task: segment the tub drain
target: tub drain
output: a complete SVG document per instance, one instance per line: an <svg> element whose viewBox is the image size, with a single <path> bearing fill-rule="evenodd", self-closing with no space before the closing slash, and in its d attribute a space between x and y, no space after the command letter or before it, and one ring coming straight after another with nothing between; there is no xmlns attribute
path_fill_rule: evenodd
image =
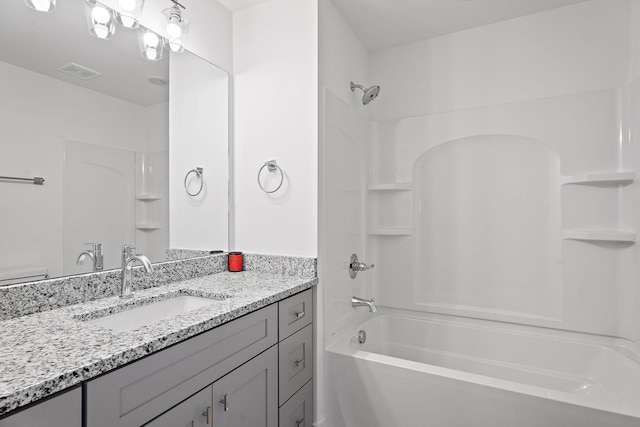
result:
<svg viewBox="0 0 640 427"><path fill-rule="evenodd" d="M360 344L364 344L366 341L366 334L365 330L359 330L357 337L358 337L358 341Z"/></svg>

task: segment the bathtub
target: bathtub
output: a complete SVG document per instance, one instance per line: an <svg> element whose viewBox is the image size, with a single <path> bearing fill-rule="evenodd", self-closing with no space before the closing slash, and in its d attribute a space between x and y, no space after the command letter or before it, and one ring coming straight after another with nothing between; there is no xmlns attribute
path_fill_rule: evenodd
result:
<svg viewBox="0 0 640 427"><path fill-rule="evenodd" d="M625 340L540 328L442 316L410 314L399 311L385 311L368 315L361 323L348 326L346 332L334 336L326 351L326 369L331 379L327 397L327 426L336 427L423 427L569 427L640 426L640 365L635 351ZM358 342L357 334L360 329L366 331L367 340L363 345Z"/></svg>

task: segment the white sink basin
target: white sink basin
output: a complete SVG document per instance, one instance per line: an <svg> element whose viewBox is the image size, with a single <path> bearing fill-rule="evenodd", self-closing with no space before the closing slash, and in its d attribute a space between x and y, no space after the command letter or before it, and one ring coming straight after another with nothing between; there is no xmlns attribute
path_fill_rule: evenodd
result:
<svg viewBox="0 0 640 427"><path fill-rule="evenodd" d="M135 307L128 310L95 319L88 320L87 323L122 332L129 331L145 326L153 324L163 320L201 308L217 305L222 309L228 306L228 301L224 301L207 298L188 296L179 296Z"/></svg>

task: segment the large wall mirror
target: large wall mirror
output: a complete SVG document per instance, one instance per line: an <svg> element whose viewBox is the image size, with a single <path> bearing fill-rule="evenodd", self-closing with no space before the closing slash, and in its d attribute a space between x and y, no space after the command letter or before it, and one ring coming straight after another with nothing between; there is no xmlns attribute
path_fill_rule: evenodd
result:
<svg viewBox="0 0 640 427"><path fill-rule="evenodd" d="M165 54L161 60L151 61L141 56L137 31L117 26L115 36L109 40L97 39L88 33L84 0L60 0L54 13L38 12L26 7L22 0L6 1L0 23L0 176L14 178L44 178L44 185L12 179L0 179L0 285L94 271L91 259L77 265L78 256L90 247L86 243L102 243L104 270L120 267L122 244L130 244L155 262L166 260L166 249L228 250L228 73L188 52ZM197 174L188 171L203 168L202 178Z"/></svg>

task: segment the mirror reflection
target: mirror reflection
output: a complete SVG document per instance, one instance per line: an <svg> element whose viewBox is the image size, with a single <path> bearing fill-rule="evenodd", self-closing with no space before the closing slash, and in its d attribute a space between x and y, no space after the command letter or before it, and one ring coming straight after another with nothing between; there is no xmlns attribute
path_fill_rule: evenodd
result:
<svg viewBox="0 0 640 427"><path fill-rule="evenodd" d="M0 111L1 135L0 176L12 178L44 178L42 185L20 180L0 178L0 285L89 272L96 268L120 268L122 244L130 244L154 262L165 260L167 248L226 250L228 99L228 74L187 51L181 53L165 52L161 60L151 61L142 57L137 30L117 26L115 36L107 41L89 35L84 0L58 1L54 13L38 12L26 7L23 1L9 1L0 20ZM186 204L185 212L176 213L175 226L181 229L193 214L189 209L202 213L202 206L215 206L224 222L218 221L209 233L185 230L187 240L171 243L169 211L174 201ZM195 197L187 195L182 182L187 171L199 161L205 162L199 146L216 147L218 165L208 163L204 183L205 191ZM217 89L199 104L199 119L215 113L215 126L194 129L183 109L185 102L198 98L198 87L192 83L204 79ZM174 157L180 157L180 163L174 172ZM213 212L205 212L210 217L217 215Z"/></svg>

